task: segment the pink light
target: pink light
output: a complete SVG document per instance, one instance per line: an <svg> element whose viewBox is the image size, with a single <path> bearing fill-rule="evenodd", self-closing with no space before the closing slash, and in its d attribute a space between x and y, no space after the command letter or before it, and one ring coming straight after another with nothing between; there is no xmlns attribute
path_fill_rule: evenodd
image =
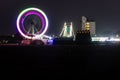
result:
<svg viewBox="0 0 120 80"><path fill-rule="evenodd" d="M43 15L40 14L40 13L33 11L35 12L29 12L25 14L25 18L23 18L22 19L21 23L22 21L22 28L24 28L24 25L23 24L26 17L28 17L30 15L36 15L40 17L42 21L42 29L37 33L40 34L41 34L44 29L45 29L45 25L46 23L44 18ZM26 30L24 29L23 29L24 31Z"/></svg>
<svg viewBox="0 0 120 80"><path fill-rule="evenodd" d="M37 8L28 8L24 10L19 14L19 15L17 19L17 28L20 34L24 37L28 39L37 39L43 35L44 35L48 28L48 20L46 14L41 10ZM24 19L23 17L22 19L23 15L29 16L27 15L32 15L30 14L34 14L39 16L40 18L41 20L42 18L42 25L43 23L42 28L39 32L39 34L36 34L34 37L26 35L22 30L22 27L25 27L22 25L21 27L20 23L24 24L22 23L24 23ZM42 31L42 29L43 29L43 30Z"/></svg>

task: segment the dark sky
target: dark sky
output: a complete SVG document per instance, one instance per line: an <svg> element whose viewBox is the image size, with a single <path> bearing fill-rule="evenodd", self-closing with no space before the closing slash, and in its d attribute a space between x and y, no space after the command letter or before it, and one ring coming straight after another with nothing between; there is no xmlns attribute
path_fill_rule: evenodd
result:
<svg viewBox="0 0 120 80"><path fill-rule="evenodd" d="M19 13L24 9L30 7L37 7L44 11L48 17L49 21L49 29L47 32L47 34L53 34L57 35L61 33L60 32L62 28L64 22L67 21L73 22L75 30L76 29L80 29L81 25L81 16L85 16L90 20L95 20L96 22L96 24L97 34L110 33L114 33L120 30L120 1L118 0L1 0L0 3L0 34L13 34L17 32L16 27L16 20Z"/></svg>

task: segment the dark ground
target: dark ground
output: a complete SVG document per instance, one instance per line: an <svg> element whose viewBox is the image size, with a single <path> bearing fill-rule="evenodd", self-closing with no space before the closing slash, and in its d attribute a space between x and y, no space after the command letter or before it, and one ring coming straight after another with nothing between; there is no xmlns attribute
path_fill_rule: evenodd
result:
<svg viewBox="0 0 120 80"><path fill-rule="evenodd" d="M75 46L65 45L56 45L52 46L0 46L0 61L1 69L0 67L1 77L6 78L20 80L41 80L48 79L46 80L53 79L60 80L64 79L68 80L69 79L76 80L81 78L84 79L97 79L95 80L102 79L113 79L119 78L120 70L120 45L83 45L79 46L73 45Z"/></svg>

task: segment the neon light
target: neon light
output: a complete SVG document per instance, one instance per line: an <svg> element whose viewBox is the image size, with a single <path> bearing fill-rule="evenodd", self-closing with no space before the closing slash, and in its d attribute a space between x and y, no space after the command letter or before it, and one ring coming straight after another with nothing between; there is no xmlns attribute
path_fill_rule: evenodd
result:
<svg viewBox="0 0 120 80"><path fill-rule="evenodd" d="M28 12L25 16L25 18L29 16L30 15L34 15L32 14L39 16L41 19L43 24L42 25L42 29L37 33L41 34L41 33L44 29L45 28L45 24L46 24L44 19L42 15L37 12ZM22 18L22 25L24 22L24 18Z"/></svg>
<svg viewBox="0 0 120 80"><path fill-rule="evenodd" d="M28 39L37 39L43 35L44 35L48 28L48 19L45 13L41 10L37 8L28 8L24 10L19 14L19 15L17 19L17 23L15 24L17 24L17 28L20 34L24 37ZM42 32L40 29L39 33L32 37L33 36L29 36L24 33L22 29L24 26L23 27L24 19L23 17L27 17L29 15L30 15L33 14L39 16L39 17L42 21L42 29L44 29ZM24 15L25 15L26 16L24 16ZM21 24L22 24L22 25L21 26Z"/></svg>

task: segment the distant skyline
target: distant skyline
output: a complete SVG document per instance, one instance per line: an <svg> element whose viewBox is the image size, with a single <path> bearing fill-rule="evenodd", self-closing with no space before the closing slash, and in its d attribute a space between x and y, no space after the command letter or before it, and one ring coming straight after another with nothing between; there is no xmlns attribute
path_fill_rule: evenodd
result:
<svg viewBox="0 0 120 80"><path fill-rule="evenodd" d="M106 0L19 0L21 1L15 0L4 0L0 2L1 7L0 8L1 11L0 16L0 34L13 34L17 32L16 25L16 21L17 17L22 10L29 7L35 7L39 8L45 12L48 17L49 21L49 28L47 33L45 34L52 34L59 35L62 29L63 25L65 21L68 22L73 22L73 25L75 30L80 29L81 25L81 18L82 16L86 16L89 20L93 20L96 21L96 26L97 34L104 34L102 33L110 34L114 33L118 31L120 31L120 8L119 10L120 5L120 1Z"/></svg>

